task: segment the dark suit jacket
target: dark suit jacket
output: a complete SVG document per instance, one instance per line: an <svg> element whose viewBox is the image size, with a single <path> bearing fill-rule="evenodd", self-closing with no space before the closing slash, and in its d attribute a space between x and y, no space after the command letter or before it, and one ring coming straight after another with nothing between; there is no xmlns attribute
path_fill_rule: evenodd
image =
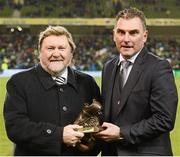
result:
<svg viewBox="0 0 180 157"><path fill-rule="evenodd" d="M160 58L150 53L144 48L140 53L136 59L129 76L125 86L124 87L120 97L121 103L120 108L116 109L120 111L114 123L119 126L124 138L125 139L105 144L103 152L103 155L111 155L115 153L114 155L130 155L172 155L171 143L170 141L169 132L173 129L175 121L178 97L172 70L168 61L160 59ZM111 122L111 113L110 115L113 85L118 61L119 61L119 57L116 57L105 64L103 71L102 78L103 78L102 85L102 93L104 108L104 121ZM112 151L110 151L110 147L112 147Z"/></svg>
<svg viewBox="0 0 180 157"><path fill-rule="evenodd" d="M68 68L68 81L67 85L57 86L52 78L48 73L44 71L40 65L39 65L29 70L16 74L10 78L7 84L7 95L4 106L4 112L5 124L8 137L16 144L15 151L15 155L65 155L93 155L97 153L92 151L84 154L76 149L72 147L67 148L63 142L62 135L63 137L63 127L74 122L81 110L84 103L92 103L92 99L94 98L100 101L100 92L98 87L93 78L90 76L77 71L70 68Z"/></svg>

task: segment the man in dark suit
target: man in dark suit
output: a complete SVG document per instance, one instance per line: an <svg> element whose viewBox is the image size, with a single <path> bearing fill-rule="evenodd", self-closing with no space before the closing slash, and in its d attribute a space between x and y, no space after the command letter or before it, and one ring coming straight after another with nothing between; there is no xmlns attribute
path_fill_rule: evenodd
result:
<svg viewBox="0 0 180 157"><path fill-rule="evenodd" d="M45 31L41 32L39 38L40 64L26 71L16 74L10 78L7 84L7 94L4 106L4 115L7 134L10 140L15 143L15 150L14 155L22 156L31 155L61 155L65 156L74 155L96 155L99 153L95 149L88 152L81 152L76 148L76 144L81 140L84 135L84 133L77 131L81 126L73 124L81 111L84 103L92 103L93 99L100 100L100 91L94 79L90 76L73 69L70 66L74 54L75 46L71 35L64 27L58 26L53 27L48 27Z"/></svg>
<svg viewBox="0 0 180 157"><path fill-rule="evenodd" d="M171 67L167 60L162 59L148 52L145 46L148 34L146 27L144 14L139 10L135 8L130 8L119 12L116 17L116 21L113 32L113 38L120 55L112 59L105 64L102 75L102 93L104 109L104 122L102 126L106 129L97 134L97 136L104 141L104 146L102 151L102 155L124 155L128 156L135 155L172 155L172 151L170 139L170 131L173 129L175 121L178 97L177 95L177 91Z"/></svg>

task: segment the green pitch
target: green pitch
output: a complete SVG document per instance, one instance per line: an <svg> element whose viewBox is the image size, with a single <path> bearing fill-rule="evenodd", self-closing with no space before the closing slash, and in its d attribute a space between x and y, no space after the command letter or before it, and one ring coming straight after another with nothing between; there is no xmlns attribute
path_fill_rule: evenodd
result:
<svg viewBox="0 0 180 157"><path fill-rule="evenodd" d="M11 156L12 154L13 149L13 145L8 139L5 132L3 116L3 106L5 95L6 89L5 91L5 86L8 78L0 78L0 156ZM172 142L173 151L175 156L180 156L180 148L179 150L180 142L180 102L178 105L178 109L177 114L175 127L171 134ZM180 77L177 77L176 80L176 82L178 90L178 96L180 96ZM95 78L99 86L101 86L101 79L99 78Z"/></svg>
<svg viewBox="0 0 180 157"><path fill-rule="evenodd" d="M5 88L6 83L8 78L0 78L0 156L8 156L12 155L12 149L13 149L12 145L13 145L8 139L5 132L4 122L3 115L3 105L6 91Z"/></svg>

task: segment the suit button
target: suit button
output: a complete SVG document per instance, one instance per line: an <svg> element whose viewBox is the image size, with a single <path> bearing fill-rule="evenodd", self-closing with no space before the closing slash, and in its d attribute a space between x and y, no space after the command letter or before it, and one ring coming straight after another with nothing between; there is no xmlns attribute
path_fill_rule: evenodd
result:
<svg viewBox="0 0 180 157"><path fill-rule="evenodd" d="M63 92L63 88L58 89L61 91L59 92Z"/></svg>
<svg viewBox="0 0 180 157"><path fill-rule="evenodd" d="M47 129L46 131L49 135L50 134L52 133L51 129Z"/></svg>
<svg viewBox="0 0 180 157"><path fill-rule="evenodd" d="M67 111L67 107L65 106L63 106L63 111Z"/></svg>

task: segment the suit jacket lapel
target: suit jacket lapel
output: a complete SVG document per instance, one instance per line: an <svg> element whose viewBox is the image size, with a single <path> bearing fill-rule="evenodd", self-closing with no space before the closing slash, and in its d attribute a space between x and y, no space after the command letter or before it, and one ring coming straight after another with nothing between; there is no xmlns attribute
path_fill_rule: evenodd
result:
<svg viewBox="0 0 180 157"><path fill-rule="evenodd" d="M144 48L140 53L135 62L132 68L127 81L121 93L121 99L120 97L121 103L119 110L119 115L120 113L120 112L124 106L132 90L136 84L139 79L139 78L142 73L143 68L144 58L146 55L147 52Z"/></svg>
<svg viewBox="0 0 180 157"><path fill-rule="evenodd" d="M112 96L114 83L115 79L116 72L118 67L118 57L117 60L116 59L114 66L113 64L113 69L111 74L109 74L110 77L111 75L110 80L109 86L108 89L107 93L108 91L107 96L108 96L105 103L106 103L105 107L106 105L105 112L105 119L108 120L110 119L111 103Z"/></svg>

